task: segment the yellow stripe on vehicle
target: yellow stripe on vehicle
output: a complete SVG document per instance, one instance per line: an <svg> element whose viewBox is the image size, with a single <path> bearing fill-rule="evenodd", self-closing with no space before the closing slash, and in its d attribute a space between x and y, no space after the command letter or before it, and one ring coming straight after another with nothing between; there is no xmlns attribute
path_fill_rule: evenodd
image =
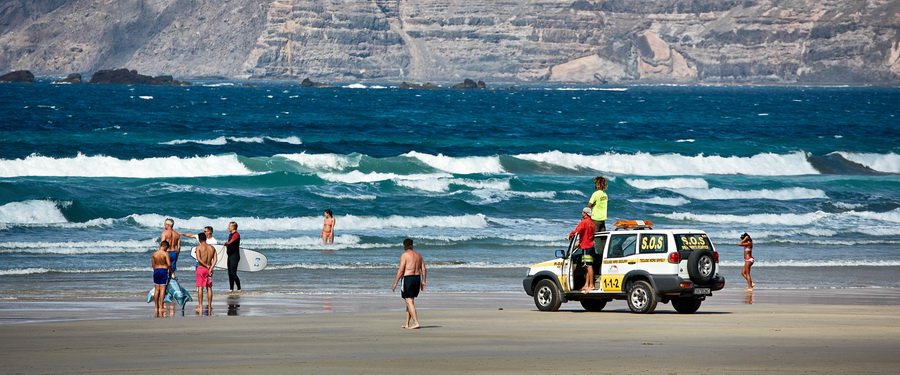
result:
<svg viewBox="0 0 900 375"><path fill-rule="evenodd" d="M634 259L618 259L604 260L601 264L614 264L635 263L663 263L669 261L665 258L646 258L644 259L636 258Z"/></svg>

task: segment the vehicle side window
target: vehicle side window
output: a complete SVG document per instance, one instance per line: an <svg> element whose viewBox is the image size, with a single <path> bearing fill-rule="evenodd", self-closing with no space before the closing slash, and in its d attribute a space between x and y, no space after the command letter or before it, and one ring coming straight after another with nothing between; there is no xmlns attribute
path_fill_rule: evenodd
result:
<svg viewBox="0 0 900 375"><path fill-rule="evenodd" d="M599 256L597 257L602 257L603 251L607 242L608 237L606 236L598 236L594 238L595 247L595 254ZM595 262L599 261L595 258Z"/></svg>
<svg viewBox="0 0 900 375"><path fill-rule="evenodd" d="M622 257L635 254L636 252L636 246L637 234L628 234L626 235L612 235L610 241L610 249L608 255L609 258L613 258Z"/></svg>
<svg viewBox="0 0 900 375"><path fill-rule="evenodd" d="M667 236L664 234L642 234L640 244L640 253L644 254L647 253L667 253L666 238Z"/></svg>

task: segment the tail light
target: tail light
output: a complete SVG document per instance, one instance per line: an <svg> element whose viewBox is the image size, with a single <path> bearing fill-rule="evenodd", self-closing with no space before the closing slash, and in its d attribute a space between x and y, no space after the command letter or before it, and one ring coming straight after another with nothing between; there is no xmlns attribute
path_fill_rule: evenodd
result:
<svg viewBox="0 0 900 375"><path fill-rule="evenodd" d="M713 253L714 260L717 264L719 261L719 253L714 251L715 252L711 252Z"/></svg>
<svg viewBox="0 0 900 375"><path fill-rule="evenodd" d="M668 261L671 263L680 263L680 262L682 258L680 253L678 252L672 252L674 253L670 253L668 257Z"/></svg>

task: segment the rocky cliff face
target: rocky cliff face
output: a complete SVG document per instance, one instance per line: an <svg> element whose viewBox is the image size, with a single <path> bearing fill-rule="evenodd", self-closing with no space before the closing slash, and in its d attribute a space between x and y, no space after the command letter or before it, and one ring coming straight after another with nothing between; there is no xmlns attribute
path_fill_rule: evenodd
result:
<svg viewBox="0 0 900 375"><path fill-rule="evenodd" d="M40 75L62 75L123 66L153 75L283 78L312 77L319 81L396 80L431 80L456 81L468 77L488 81L549 81L599 83L668 82L701 83L813 83L900 84L900 0L399 0L13 0L0 4L0 72L27 68Z"/></svg>

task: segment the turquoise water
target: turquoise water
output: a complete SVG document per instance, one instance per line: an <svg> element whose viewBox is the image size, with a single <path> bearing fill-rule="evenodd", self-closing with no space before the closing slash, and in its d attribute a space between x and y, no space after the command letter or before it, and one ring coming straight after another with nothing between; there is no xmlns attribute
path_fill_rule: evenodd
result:
<svg viewBox="0 0 900 375"><path fill-rule="evenodd" d="M245 246L267 254L270 267L258 273L242 273L244 288L253 293L368 293L389 291L404 237L414 238L430 267L429 287L436 291L518 291L528 265L551 258L579 219L597 174L609 178L610 219L650 219L660 228L695 228L707 231L721 253L722 271L731 286L740 287L738 235L748 231L756 240L754 273L761 288L826 287L900 287L900 90L894 88L636 87L531 87L515 90L403 90L373 87L308 88L274 83L255 88L220 82L184 87L108 85L57 85L41 82L32 85L0 84L0 298L69 298L82 295L139 296L151 285L149 259L165 218L173 218L179 231L195 233L210 224L224 240L228 221L238 221ZM318 237L325 208L335 211L337 235L334 246L324 247ZM216 275L216 288L228 282L223 273Z"/></svg>

